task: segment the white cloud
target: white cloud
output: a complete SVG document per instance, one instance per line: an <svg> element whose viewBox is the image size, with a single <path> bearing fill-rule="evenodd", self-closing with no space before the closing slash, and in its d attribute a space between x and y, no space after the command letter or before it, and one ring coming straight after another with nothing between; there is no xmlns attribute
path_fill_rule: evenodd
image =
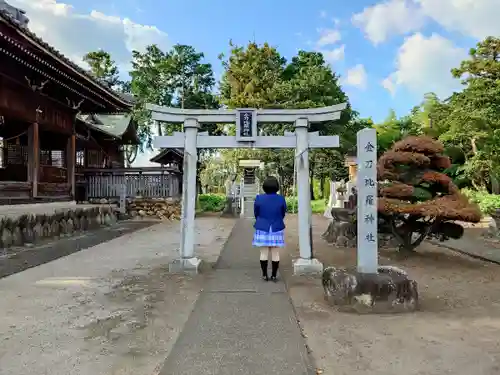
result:
<svg viewBox="0 0 500 375"><path fill-rule="evenodd" d="M324 47L329 45L333 45L341 40L341 35L339 31L334 29L319 29L318 31L320 35L319 39L316 43L318 47Z"/></svg>
<svg viewBox="0 0 500 375"><path fill-rule="evenodd" d="M459 32L466 36L482 39L490 35L500 35L500 25L496 15L500 6L500 0L386 0L375 5L365 8L361 13L355 14L352 18L353 24L361 28L369 39L375 44L382 43L394 35L403 35L420 30L428 20L432 20L447 30Z"/></svg>
<svg viewBox="0 0 500 375"><path fill-rule="evenodd" d="M325 28L316 29L320 36L314 44L315 50L322 53L326 61L332 63L344 59L345 53L345 45L338 45L342 38L340 31L336 29Z"/></svg>
<svg viewBox="0 0 500 375"><path fill-rule="evenodd" d="M449 95L454 91L460 89L460 82L452 77L450 70L454 67L458 66L461 61L467 58L467 51L457 47L449 40L437 34L433 34L428 38L419 33L409 36L399 49L396 61L396 70L382 82L382 85L393 94L398 86L405 86L412 92L418 95L422 95L428 92L433 92L443 98Z"/></svg>
<svg viewBox="0 0 500 375"><path fill-rule="evenodd" d="M87 14L77 13L71 5L53 0L10 0L11 5L24 9L30 21L29 27L36 34L78 64L85 66L82 60L83 55L92 50L102 49L110 53L120 67L122 71L130 68L131 50L143 50L147 45L157 44L161 47L168 47L168 35L156 27L138 24L127 18L122 18L115 16L110 16L94 10Z"/></svg>
<svg viewBox="0 0 500 375"><path fill-rule="evenodd" d="M500 0L414 0L420 5L423 12L430 18L448 30L453 31L458 31L464 35L473 37L479 40L489 36L495 36L500 35L500 22L498 22L498 12L500 8Z"/></svg>
<svg viewBox="0 0 500 375"><path fill-rule="evenodd" d="M153 148L151 149L145 149L143 153L139 152L136 158L132 164L133 167L154 167L154 166L158 167L159 165L158 163L154 163L149 160L152 158L160 152L160 149ZM158 130L155 126L151 128L151 134L153 137L158 135Z"/></svg>
<svg viewBox="0 0 500 375"><path fill-rule="evenodd" d="M31 30L70 59L84 67L85 65L81 58L88 52L99 49L109 52L124 74L130 68L131 50L143 50L147 45L158 44L162 49L169 46L167 34L152 26L138 24L127 18L123 18L107 15L95 10L87 14L77 13L71 5L51 0L9 0L10 4L25 10L30 21L29 26ZM138 156L133 166L147 166L158 165L148 162L159 150L148 150Z"/></svg>
<svg viewBox="0 0 500 375"><path fill-rule="evenodd" d="M360 27L364 32L369 40L376 44L384 42L393 34L406 34L410 32L418 30L424 25L425 17L422 11L412 2L408 0L389 0L366 8L360 13L356 14L351 18L354 25Z"/></svg>
<svg viewBox="0 0 500 375"><path fill-rule="evenodd" d="M331 63L338 61L343 60L345 55L345 45L341 45L340 47L329 50L319 50L323 55L326 61L330 62Z"/></svg>
<svg viewBox="0 0 500 375"><path fill-rule="evenodd" d="M396 92L395 76L394 73L393 74L386 78L381 82L381 84L385 89L389 91L392 96L394 96Z"/></svg>
<svg viewBox="0 0 500 375"><path fill-rule="evenodd" d="M365 68L363 64L358 64L348 70L345 78L343 82L346 85L360 88L361 89L366 89L367 85L367 76Z"/></svg>
<svg viewBox="0 0 500 375"><path fill-rule="evenodd" d="M465 50L458 48L450 41L434 33L431 37L425 37L418 31L428 22L432 21L447 31L460 33L465 36L480 40L491 35L500 35L500 24L497 20L496 14L500 8L500 0L383 0L385 1L365 9L360 13L353 16L352 22L363 30L367 38L375 44L381 43L396 35L404 35L416 33L406 39L404 43L399 49L396 60L396 70L381 82L382 86L394 95L398 87L404 86L414 93L422 94L431 90L443 98L456 90L460 89L460 83L452 77L450 71L452 67L457 67L462 60L468 58Z"/></svg>

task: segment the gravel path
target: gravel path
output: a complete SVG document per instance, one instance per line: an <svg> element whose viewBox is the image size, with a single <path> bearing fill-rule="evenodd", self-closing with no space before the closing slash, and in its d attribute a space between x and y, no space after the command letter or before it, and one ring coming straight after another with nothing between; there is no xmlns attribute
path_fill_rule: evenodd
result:
<svg viewBox="0 0 500 375"><path fill-rule="evenodd" d="M380 263L396 265L408 271L418 282L421 301L421 312L402 315L359 315L337 312L324 302L320 279L287 276L287 285L313 356L325 375L422 375L441 375L445 374L462 375L496 375L500 373L500 287L500 266L475 260L430 244L422 244L415 255L403 260L395 251L386 250L380 251ZM346 266L355 264L356 249L339 249L323 241L320 236L327 226L327 220L319 216L314 216L314 253L325 265ZM297 256L296 217L289 216L287 230L287 249L283 256L289 260Z"/></svg>
<svg viewBox="0 0 500 375"><path fill-rule="evenodd" d="M0 280L1 301L0 306L0 375L46 375L122 375L153 374L164 361L191 311L206 277L202 275L192 277L167 274L168 263L177 256L179 237L179 222L155 225L114 239L42 265L4 278ZM234 219L201 218L196 220L198 253L205 259L215 261L234 224Z"/></svg>

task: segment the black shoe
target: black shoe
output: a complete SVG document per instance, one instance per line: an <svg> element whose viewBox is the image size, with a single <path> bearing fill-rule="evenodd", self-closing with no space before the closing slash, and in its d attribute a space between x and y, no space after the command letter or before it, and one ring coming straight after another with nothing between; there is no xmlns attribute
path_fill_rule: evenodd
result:
<svg viewBox="0 0 500 375"><path fill-rule="evenodd" d="M276 283L278 281L276 276L271 276L270 280Z"/></svg>
<svg viewBox="0 0 500 375"><path fill-rule="evenodd" d="M264 281L268 281L269 280L268 275L268 262L266 259L265 261L261 260L260 262L262 273L262 277Z"/></svg>
<svg viewBox="0 0 500 375"><path fill-rule="evenodd" d="M277 281L277 274L279 267L279 261L272 261L272 273L271 280L275 282Z"/></svg>

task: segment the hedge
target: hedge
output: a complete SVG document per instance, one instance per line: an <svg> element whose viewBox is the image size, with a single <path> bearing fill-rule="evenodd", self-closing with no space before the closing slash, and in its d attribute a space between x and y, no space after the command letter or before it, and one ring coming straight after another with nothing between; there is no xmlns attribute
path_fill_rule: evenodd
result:
<svg viewBox="0 0 500 375"><path fill-rule="evenodd" d="M200 194L198 197L199 209L203 212L219 212L223 211L224 207L225 207L226 199L225 195L221 194Z"/></svg>
<svg viewBox="0 0 500 375"><path fill-rule="evenodd" d="M485 191L478 191L470 189L462 189L462 193L463 193L473 202L477 204L484 215L491 215L495 210L500 209L500 195L492 194Z"/></svg>
<svg viewBox="0 0 500 375"><path fill-rule="evenodd" d="M326 201L324 200L313 200L315 201L311 201L311 206L313 214L314 213L324 213L324 211L326 207ZM296 197L286 197L287 208L287 212L290 213L294 213L292 212L298 213L298 202Z"/></svg>

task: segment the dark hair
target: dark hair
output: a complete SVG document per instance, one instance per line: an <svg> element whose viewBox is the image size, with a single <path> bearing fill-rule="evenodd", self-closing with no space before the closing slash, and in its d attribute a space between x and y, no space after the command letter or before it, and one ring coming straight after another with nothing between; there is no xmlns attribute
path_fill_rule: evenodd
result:
<svg viewBox="0 0 500 375"><path fill-rule="evenodd" d="M275 177L271 176L267 177L263 183L262 190L267 194L273 194L277 193L280 189L279 183L277 179Z"/></svg>

